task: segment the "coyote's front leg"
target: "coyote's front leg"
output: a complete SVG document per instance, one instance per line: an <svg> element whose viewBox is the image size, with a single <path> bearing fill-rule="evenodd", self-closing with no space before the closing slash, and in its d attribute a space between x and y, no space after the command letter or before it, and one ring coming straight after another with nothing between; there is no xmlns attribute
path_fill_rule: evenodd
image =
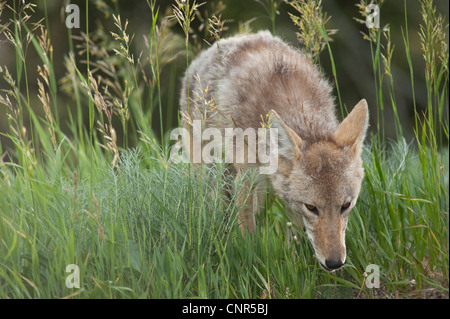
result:
<svg viewBox="0 0 450 319"><path fill-rule="evenodd" d="M240 209L238 217L239 226L243 236L245 235L245 231L248 230L250 233L255 234L256 230L255 216L263 206L265 197L262 189L264 184L260 181L253 183L247 178L241 178L242 174L240 169L236 176L236 181L241 181L242 185L237 195L236 204Z"/></svg>

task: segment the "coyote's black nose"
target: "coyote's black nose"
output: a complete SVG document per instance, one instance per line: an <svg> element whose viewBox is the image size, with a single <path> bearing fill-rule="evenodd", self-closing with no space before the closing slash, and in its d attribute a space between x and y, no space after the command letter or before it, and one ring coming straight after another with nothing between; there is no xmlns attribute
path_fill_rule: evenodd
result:
<svg viewBox="0 0 450 319"><path fill-rule="evenodd" d="M331 259L327 259L325 262L326 267L332 270L334 270L338 269L343 266L344 263L339 259L335 260Z"/></svg>

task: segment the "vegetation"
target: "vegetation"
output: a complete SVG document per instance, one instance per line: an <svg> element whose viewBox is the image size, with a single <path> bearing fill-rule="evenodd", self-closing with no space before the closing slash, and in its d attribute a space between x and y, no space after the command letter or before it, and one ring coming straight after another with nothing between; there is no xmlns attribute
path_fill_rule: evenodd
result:
<svg viewBox="0 0 450 319"><path fill-rule="evenodd" d="M391 43L389 25L369 30L363 35L371 49L373 84L376 100L368 103L376 115L370 122L377 132L368 138L363 156L366 174L360 198L350 217L347 233L348 264L332 274L321 269L306 236L301 230L296 241L287 244L285 206L275 195L267 195L265 213L258 216L258 235L242 238L237 223L238 206L224 194L223 189L240 189L241 183L227 176L225 165L192 168L189 164L171 164L169 157L172 122L181 120L176 105L178 75L170 65L181 58L187 67L204 43L190 24L199 19L204 23L203 38L210 43L220 38L226 26L221 15L223 3L218 2L214 12L207 16L206 6L196 1L176 0L170 12L161 12L155 0L147 0L153 23L145 38L143 52L136 52L125 21L118 11L117 1L111 7L102 1L95 2L105 16L112 15L112 30L85 26L85 33L68 37L70 51L65 53L65 75L57 77L45 0L42 20L35 4L16 0L0 3L0 34L15 51L14 70L1 65L2 88L0 102L7 117L8 129L0 133L10 144L0 144L0 298L374 298L413 298L448 297L449 275L449 228L448 25L430 0L421 0L422 24L413 26L408 24L408 7L405 0L401 43ZM330 62L341 114L348 113L340 95L339 82L344 76L336 73L332 37L338 30L328 29L328 23L333 20L323 12L320 1L292 0L284 8L290 7L292 21L306 53L319 64ZM414 124L415 139L405 140L396 101L397 80L391 71L391 60L394 53L406 56L415 111ZM420 40L425 68L426 88L417 88L414 79L422 70L414 65L409 44ZM277 0L257 0L268 12L271 30L275 33L277 12L283 3ZM380 268L380 288L368 288L366 268L371 263ZM80 288L67 288L66 278L73 273L65 271L73 263L80 268ZM391 141L386 137L384 110L389 107L395 124L396 139ZM426 112L422 115L416 102L416 92L426 90ZM367 2L358 4L362 15L351 23L365 22ZM85 17L89 17L91 7L86 0ZM35 52L39 61L36 65L29 61ZM33 86L37 86L37 100L33 94ZM162 75L169 85L162 87ZM251 172L242 178L254 178Z"/></svg>

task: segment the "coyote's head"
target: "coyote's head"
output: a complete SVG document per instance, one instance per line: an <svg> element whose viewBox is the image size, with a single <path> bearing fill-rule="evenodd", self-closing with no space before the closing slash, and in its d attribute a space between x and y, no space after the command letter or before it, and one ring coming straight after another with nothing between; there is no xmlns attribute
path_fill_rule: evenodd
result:
<svg viewBox="0 0 450 319"><path fill-rule="evenodd" d="M344 264L346 257L345 232L349 214L356 202L364 175L361 158L361 153L363 142L368 124L368 110L366 100L361 100L339 126L335 132L329 138L311 142L304 140L282 121L276 112L271 111L273 116L272 127L278 129L278 151L279 159L277 172L271 176L272 183L275 190L291 210L290 214L293 222L299 226L304 225L308 237L314 248L316 256L323 268L329 271L340 268Z"/></svg>

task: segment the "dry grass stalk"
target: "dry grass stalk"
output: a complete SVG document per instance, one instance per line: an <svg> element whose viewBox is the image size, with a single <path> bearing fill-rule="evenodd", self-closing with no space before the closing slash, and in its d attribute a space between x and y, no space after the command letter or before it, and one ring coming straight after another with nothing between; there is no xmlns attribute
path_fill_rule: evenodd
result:
<svg viewBox="0 0 450 319"><path fill-rule="evenodd" d="M319 54L325 49L327 40L330 43L332 40L331 36L337 33L337 29L327 29L326 26L331 17L327 16L327 13L322 11L321 0L317 1L311 0L296 0L294 1L285 1L290 5L301 15L299 16L289 13L289 15L294 24L298 27L299 31L296 33L299 40L304 46L304 51L313 61L318 62ZM323 28L327 38L324 38L320 29Z"/></svg>

